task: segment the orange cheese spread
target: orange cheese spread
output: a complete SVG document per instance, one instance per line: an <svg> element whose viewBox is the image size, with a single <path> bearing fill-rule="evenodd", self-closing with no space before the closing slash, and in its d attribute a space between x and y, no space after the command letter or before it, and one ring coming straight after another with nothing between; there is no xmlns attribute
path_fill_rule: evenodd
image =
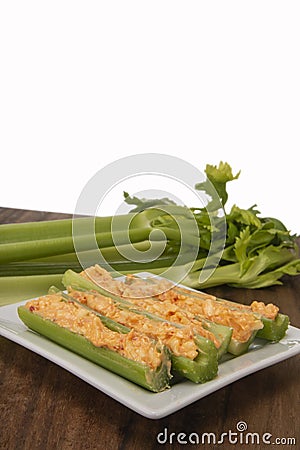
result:
<svg viewBox="0 0 300 450"><path fill-rule="evenodd" d="M193 315L186 311L184 311L175 304L171 302L167 301L162 302L149 298L144 299L140 298L130 298L130 302L137 306L139 308L152 314L154 314L170 322L176 323L185 326L191 327L195 333L203 337L212 341L217 349L221 346L220 342L214 334L207 329L203 328L202 324L199 320L195 319Z"/></svg>
<svg viewBox="0 0 300 450"><path fill-rule="evenodd" d="M25 307L33 313L53 322L60 326L83 336L87 339L94 345L98 347L105 347L119 353L126 358L145 364L153 369L158 368L162 361L162 355L159 350L158 345L154 343L152 339L147 336L132 330L127 334L115 332L104 326L99 317L76 304L71 302L63 301L61 295L49 295L27 302Z"/></svg>
<svg viewBox="0 0 300 450"><path fill-rule="evenodd" d="M272 303L268 304L262 303L264 302L253 301L250 307L251 309L254 313L258 313L267 318L273 320L277 317L279 310L279 308L273 304Z"/></svg>
<svg viewBox="0 0 300 450"><path fill-rule="evenodd" d="M195 359L198 353L198 349L194 339L193 331L191 327L180 328L165 321L160 321L149 318L142 314L135 312L131 309L117 305L112 299L97 293L84 293L80 291L75 291L71 290L70 294L82 303L104 315L120 323L155 339L159 340L164 344L177 356L184 356L190 359Z"/></svg>
<svg viewBox="0 0 300 450"><path fill-rule="evenodd" d="M172 297L170 294L171 301L178 305L182 309L191 313L197 316L203 316L213 322L230 327L233 329L232 337L242 342L246 342L251 336L254 331L263 328L262 322L251 312L240 311L231 309L223 303L209 298L206 300L202 300L199 298L195 298L175 293Z"/></svg>
<svg viewBox="0 0 300 450"><path fill-rule="evenodd" d="M213 334L208 331L203 329L200 322L196 323L196 316L200 316L219 324L231 327L233 331L232 337L242 342L246 342L251 336L254 331L261 329L263 325L259 317L262 316L274 320L278 314L279 308L271 303L267 304L255 301L249 306L225 300L219 299L212 295L201 292L195 292L183 287L177 287L168 280L151 278L146 280L130 275L127 276L125 281L114 280L106 270L97 265L82 272L81 275L86 277L91 276L97 284L122 297L127 299L131 302L147 311L160 316L167 320L185 325L189 325L195 332L214 341L215 344L218 348L218 343ZM165 306L159 306L160 302Z"/></svg>

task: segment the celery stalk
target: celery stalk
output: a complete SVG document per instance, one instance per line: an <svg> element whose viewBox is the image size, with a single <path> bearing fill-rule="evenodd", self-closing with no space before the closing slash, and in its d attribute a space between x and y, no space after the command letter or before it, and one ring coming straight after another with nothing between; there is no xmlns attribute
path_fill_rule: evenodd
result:
<svg viewBox="0 0 300 450"><path fill-rule="evenodd" d="M253 329L251 335L247 341L241 341L232 336L231 336L227 351L233 355L238 356L247 351L250 345L253 341L258 331L257 329ZM176 286L175 291L179 292L190 299L194 299L195 302L200 301L205 301L205 295L208 299L212 297L207 294L203 293L199 293ZM191 313L195 314L195 317L202 318L208 319L214 323L219 323L219 322L210 317L206 318L206 315L197 316L192 305L188 304L190 305L185 308L183 305L182 309L185 310L185 309ZM260 317L257 317L251 310L246 312L251 314L257 319L256 322L262 322ZM229 311L231 309L228 305Z"/></svg>
<svg viewBox="0 0 300 450"><path fill-rule="evenodd" d="M268 318L263 315L256 312L253 312L263 323L263 328L257 332L256 336L267 340L274 341L278 341L282 339L285 335L289 324L289 317L279 312L274 320ZM216 298L217 301L224 303L231 308L236 310L248 312L252 312L252 311L251 306L241 304L221 298Z"/></svg>
<svg viewBox="0 0 300 450"><path fill-rule="evenodd" d="M99 259L99 250L82 251L78 255L75 253L70 253L27 260L0 264L0 276L35 275L57 273L64 273L67 269L71 269L79 273L82 269L81 261L88 261L92 264L98 263ZM149 250L150 246L150 242L144 239L143 241L131 244L118 245L118 249L112 246L100 249L102 257L107 261L107 270L122 270L126 267L129 271L138 267L141 271L144 264L154 268L174 263L176 255L168 251L168 254L163 254L157 259L153 261L143 261L141 255L141 262L132 261L121 255L119 251L123 253L130 252L133 248L141 252ZM153 241L151 244L151 250L161 249L161 242Z"/></svg>
<svg viewBox="0 0 300 450"><path fill-rule="evenodd" d="M203 383L213 378L217 374L218 366L216 358L215 359L216 350L211 341L200 336L196 336L197 346L201 349L194 361L184 357L175 355L172 351L169 350L172 363L172 370L175 371L174 376L176 377L179 375L183 376L196 383ZM119 331L126 333L130 331L130 328L123 325L108 317L103 315L84 304L70 295L69 294L61 293L63 297L78 304L82 307L95 314L100 318L104 325L114 331ZM150 314L140 311L132 310L133 313L139 313L153 320L163 320ZM128 301L121 301L125 305L132 306ZM58 290L54 288L54 293Z"/></svg>
<svg viewBox="0 0 300 450"><path fill-rule="evenodd" d="M101 248L101 253L104 259L111 263L133 262L131 260L126 258L123 254L128 254L132 248L141 252L148 251L150 248L154 250L161 249L161 241L150 241L147 239L139 242L132 242L132 244L126 244ZM39 263L52 264L56 263L61 264L71 264L78 263L78 255L82 261L86 260L90 261L94 258L96 264L99 258L99 252L94 250L80 251L79 254L73 252L50 256L49 257L35 258L26 262L31 263ZM163 258L162 259L166 258L165 252L168 251L168 256L172 249L167 242L166 248L162 254ZM144 261L141 255L141 264Z"/></svg>
<svg viewBox="0 0 300 450"><path fill-rule="evenodd" d="M19 317L25 324L29 328L35 331L72 351L113 372L153 392L159 392L165 390L169 385L169 373L168 356L165 350L162 348L162 363L155 371L146 365L129 359L116 352L104 347L97 347L84 337L39 316L31 312L22 305L18 310Z"/></svg>
<svg viewBox="0 0 300 450"><path fill-rule="evenodd" d="M229 351L229 347L232 340L232 328L219 324L213 322L207 319L203 318L198 318L198 319L202 324L205 329L208 330L214 334L217 338L221 344L219 348L218 349L218 358L220 359L225 353Z"/></svg>
<svg viewBox="0 0 300 450"><path fill-rule="evenodd" d="M39 258L67 253L75 251L74 246L73 238L71 235L66 237L60 237L49 239L42 239L34 241L30 241L10 243L5 243L0 245L0 258L1 264L3 264L15 261L25 261L29 259ZM128 234L131 242L140 242L148 238L152 228L144 228L142 229L137 229L126 231L115 232L113 236L110 232L99 233L95 235L97 243L100 248L109 247L113 246L114 242L118 242L119 245L128 243ZM83 250L92 250L95 244L89 236L82 235L76 238L76 244Z"/></svg>
<svg viewBox="0 0 300 450"><path fill-rule="evenodd" d="M262 315L252 311L250 306L241 304L222 298L216 297L215 300L225 304L230 308L234 310L243 311L248 313L251 312L259 318L263 324L263 328L257 331L254 335L250 340L250 344L252 342L255 336L268 340L273 341L279 341L284 337L289 324L289 316L279 313L276 318L272 320ZM206 298L204 297L210 298L211 296L203 292L189 291L191 292L187 295L191 295L202 300ZM235 355L238 348L242 349L242 346L238 346L238 343L234 343L230 348L234 349ZM187 294L185 289L181 289L176 286L176 290L185 294Z"/></svg>
<svg viewBox="0 0 300 450"><path fill-rule="evenodd" d="M8 224L4 224L0 225L0 243L11 243L63 237L72 237L73 218L65 219L45 221ZM114 229L121 230L125 228L131 218L135 217L135 214L131 213L129 214L116 216L98 217L95 218L95 233L112 232L112 218ZM76 223L85 224L90 224L94 217L85 217L81 218L75 218Z"/></svg>
<svg viewBox="0 0 300 450"><path fill-rule="evenodd" d="M285 335L289 324L289 316L279 313L278 314L274 321L262 316L261 319L263 323L264 327L263 329L258 331L257 336L264 339L272 341L278 341L282 339Z"/></svg>
<svg viewBox="0 0 300 450"><path fill-rule="evenodd" d="M62 279L62 274L53 274L51 275L18 276L0 277L0 306L13 303L43 295L47 292L50 286L54 284L63 290Z"/></svg>
<svg viewBox="0 0 300 450"><path fill-rule="evenodd" d="M272 341L278 341L282 339L285 335L289 324L289 317L286 315L279 312L274 320L268 318L256 312L252 312L262 321L263 328L257 332L257 337ZM252 311L250 306L244 305L236 305L235 302L230 301L219 298L216 300L224 303L233 309L241 310L247 312Z"/></svg>
<svg viewBox="0 0 300 450"><path fill-rule="evenodd" d="M195 383L204 383L213 379L217 375L218 369L218 356L216 348L213 343L213 342L198 335L197 334L196 340L199 350L197 357L193 360L181 356L177 356L171 353L172 368L176 373L181 375Z"/></svg>

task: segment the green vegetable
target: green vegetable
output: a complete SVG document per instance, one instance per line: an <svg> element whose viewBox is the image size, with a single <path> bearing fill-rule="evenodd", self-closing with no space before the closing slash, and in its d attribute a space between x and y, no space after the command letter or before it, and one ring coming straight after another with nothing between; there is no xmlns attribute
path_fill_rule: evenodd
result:
<svg viewBox="0 0 300 450"><path fill-rule="evenodd" d="M287 329L289 325L289 316L279 313L274 321L265 317L261 317L264 326L263 329L259 330L257 334L257 337L272 341L279 341L285 336Z"/></svg>
<svg viewBox="0 0 300 450"><path fill-rule="evenodd" d="M191 269L189 266L175 267L173 271L173 280L181 273L188 272L188 274L182 283L192 288L203 289L219 285L226 284L236 287L255 288L265 287L277 284L283 284L280 280L283 275L296 275L300 274L299 248L297 242L297 236L290 233L280 220L267 217L260 217L255 205L247 209L242 209L234 205L228 214L225 210L225 205L228 199L227 182L238 179L240 172L233 176L231 167L226 163L221 162L218 166L206 165L207 180L196 185L196 189L206 192L212 199L205 208L191 208L198 225L201 240L198 257ZM216 231L222 233L222 220L215 219L220 207L220 199L224 209L226 221L226 238L225 247L215 271L211 274L209 268L202 271L207 259L213 229L211 220L213 216L215 227L221 227ZM143 199L130 198L126 193L126 201L131 204L138 204L138 210L142 211ZM155 269L144 267L143 271L148 271L159 275L169 268L166 266ZM150 203L158 208L160 200L144 200L145 206ZM200 280L201 271L203 280L207 272L210 276L204 282ZM211 183L220 197L216 198L212 191ZM213 264L213 255L209 256ZM172 277L172 272L168 278Z"/></svg>
<svg viewBox="0 0 300 450"><path fill-rule="evenodd" d="M278 313L275 319L273 320L255 312L253 313L261 320L263 324L263 328L257 332L256 336L267 340L274 341L278 341L282 339L285 335L289 324L289 316L279 313ZM234 309L238 308L238 310L247 312L251 311L251 307L245 305L237 304L234 302L219 298L215 299L223 303Z"/></svg>
<svg viewBox="0 0 300 450"><path fill-rule="evenodd" d="M202 324L203 327L207 330L213 333L219 341L221 345L218 349L218 358L220 359L225 353L229 351L229 349L232 337L232 328L219 324L213 322L207 319L203 318L198 318L198 319Z"/></svg>
<svg viewBox="0 0 300 450"><path fill-rule="evenodd" d="M262 323L264 327L256 331L255 331L249 340L246 346L244 345L240 345L232 339L228 349L229 352L237 355L240 350L242 353L244 348L248 348L251 343L255 337L257 337L272 341L278 341L282 339L285 335L289 324L289 316L280 313L279 312L274 320L273 320L264 316L265 315L253 312L250 306L244 305L225 299L216 297L216 301L225 304L229 308L233 310L247 313L251 313L257 317ZM198 292L191 291L191 293L187 294L185 290L176 287L176 291L183 293L184 295L189 295L197 299L197 298L203 301L203 295L205 296L207 294Z"/></svg>
<svg viewBox="0 0 300 450"><path fill-rule="evenodd" d="M218 372L218 356L217 351L213 343L209 340L198 335L194 338L199 350L197 357L193 360L187 358L182 356L177 356L171 353L172 368L176 373L186 378L195 383L204 383L215 378Z"/></svg>
<svg viewBox="0 0 300 450"><path fill-rule="evenodd" d="M219 359L227 352L230 345L232 334L232 329L229 327L214 323L206 318L201 317L195 317L194 320L200 322L204 330L210 331L217 339L219 341L220 345L217 350ZM152 308L153 314L166 320L168 320L166 316L168 312L167 308L162 313L155 308ZM138 303L135 299L129 299L136 308L138 306L138 310L142 311L143 307L138 305ZM178 323L177 321L171 320L171 323ZM152 313L149 307L147 309L148 312ZM193 325L191 322L190 324L192 327Z"/></svg>
<svg viewBox="0 0 300 450"><path fill-rule="evenodd" d="M239 356L247 352L251 344L254 340L257 335L257 331L255 330L250 337L246 342L242 342L236 339L231 339L231 341L228 347L228 353L230 353L235 356Z"/></svg>
<svg viewBox="0 0 300 450"><path fill-rule="evenodd" d="M250 311L246 310L248 314L252 314L255 319L256 323L251 335L247 341L241 341L235 337L231 335L229 345L228 343L227 351L233 355L238 356L247 351L250 345L256 337L258 331L256 328L256 324L258 327L263 325L260 324L262 318L258 317L256 319L256 315ZM175 290L189 298L189 299L194 301L196 306L198 301L206 301L202 298L197 298L197 293L192 292L187 292L179 287L176 287ZM190 304L187 308L187 311L192 312L194 307ZM200 320L203 317L206 319L205 313L204 315L198 316ZM210 321L214 322L214 319L209 316ZM182 306L183 310L185 310L185 306ZM195 312L196 318L198 313ZM219 325L218 321L217 322Z"/></svg>
<svg viewBox="0 0 300 450"><path fill-rule="evenodd" d="M198 354L194 360L182 356L178 356L171 352L172 369L174 370L184 377L196 383L202 383L214 378L216 376L218 369L218 352L212 341L208 340L201 336L195 334L195 342L198 348ZM89 280L70 270L68 270L63 277L63 283L65 287L80 290L95 291L113 300L119 309L126 309L130 310L132 314L139 314L146 317L150 320L154 322L153 333L155 333L155 322L167 322L176 327L181 328L183 327L181 326L162 319L161 317L149 313L143 310L138 310L134 308L135 305L127 301L95 284ZM109 312L105 315L109 318ZM125 322L121 324L128 326Z"/></svg>
<svg viewBox="0 0 300 450"><path fill-rule="evenodd" d="M218 355L219 359L226 353L231 340L232 334L232 328L223 325L217 324L203 317L194 317L193 320L200 323L204 330L211 332L215 336L218 341L220 345L218 348ZM145 307L143 298L130 298L130 303L140 310L146 309L147 312L149 312L166 320L171 320L168 318L172 318L171 322L178 323L182 323L177 320L177 316L172 315L173 309L171 309L165 304L163 309L158 309L156 304L161 302L155 297L147 297L147 303ZM149 278L143 278L143 281L151 284L156 282L153 279ZM194 324L191 320L188 324L193 328ZM181 310L184 316L186 311ZM186 320L189 320L188 316L186 316ZM137 280L140 277L136 277Z"/></svg>
<svg viewBox="0 0 300 450"><path fill-rule="evenodd" d="M74 219L76 224L82 226L83 228L90 225L91 221L90 217L83 218L53 220L49 221L30 222L11 224L1 224L0 229L1 243L11 243L32 241L46 239L53 239L65 236L72 236L72 229L74 226ZM113 216L109 216L107 217L96 217L94 221L95 231L97 233L109 232L111 231ZM118 216L117 224L114 218L114 224L120 232L128 222L129 219L135 216L132 214Z"/></svg>
<svg viewBox="0 0 300 450"><path fill-rule="evenodd" d="M25 261L31 258L31 259L64 254L74 252L74 244L72 235L71 236L46 239L39 239L34 241L30 241L11 243L2 243L0 246L0 260L2 264L17 261ZM95 238L99 247L102 248L111 247L116 240L121 245L126 243L128 239L127 232L125 231L116 231L112 236L112 232L104 232L95 234ZM139 229L129 230L129 237L132 242L140 242L149 238L149 235L152 230L144 227ZM94 247L94 242L89 235L82 235L77 237L77 245L86 250L92 250Z"/></svg>
<svg viewBox="0 0 300 450"><path fill-rule="evenodd" d="M54 284L60 288L63 289L62 280L62 274L52 274L50 275L42 275L20 276L0 277L0 306L13 303L43 295L47 292L50 286Z"/></svg>
<svg viewBox="0 0 300 450"><path fill-rule="evenodd" d="M153 392L159 392L165 390L169 385L169 377L168 355L162 347L162 363L155 371L145 364L134 361L126 358L117 352L104 347L97 347L84 337L58 325L50 320L47 320L31 312L23 306L19 306L18 311L20 319L31 329L78 354L115 373Z"/></svg>
<svg viewBox="0 0 300 450"><path fill-rule="evenodd" d="M205 314L199 315L198 310L194 308L190 301L187 306L180 304L175 299L174 303L181 308L183 312L187 312L194 315L194 319L201 321L204 328L214 333L217 338L222 342L221 346L218 350L220 359L224 353L228 352L236 356L246 352L256 336L258 331L264 331L262 330L257 330L256 325L260 326L264 323L264 319L268 321L268 329L272 328L272 337L278 330L278 337L283 331L283 324L281 324L279 332L279 324L275 327L275 321L273 321L273 328L269 325L270 320L265 318L260 315L253 313L250 307L241 308L242 305L229 301L218 298L214 298L214 301L218 301L225 304L229 310L244 312L252 315L256 322L255 328L247 341L240 341L232 336L233 329L227 326L220 324L218 320L216 324L211 316L206 317ZM210 299L211 296L202 292L194 291L176 285L172 288L175 292L185 296L194 302L196 307L198 301L205 302L205 298ZM159 279L149 278L143 278L143 281L151 284L159 282ZM156 296L154 301L159 301L164 304L164 300ZM132 299L133 302L139 302L139 300Z"/></svg>

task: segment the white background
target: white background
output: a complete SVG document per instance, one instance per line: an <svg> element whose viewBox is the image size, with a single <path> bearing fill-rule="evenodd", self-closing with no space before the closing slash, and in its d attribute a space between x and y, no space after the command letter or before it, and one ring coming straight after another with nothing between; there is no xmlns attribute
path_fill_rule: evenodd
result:
<svg viewBox="0 0 300 450"><path fill-rule="evenodd" d="M165 153L183 158L203 171L207 162L216 164L221 160L229 162L236 173L241 168L240 179L231 183L229 207L233 203L246 208L256 203L264 216L277 216L294 232L299 232L299 169L297 165L300 145L300 1L162 1L29 1L4 1L0 3L0 149L1 153L0 206L36 209L72 213L82 188L99 169L123 156L147 152ZM109 203L113 211L117 208L113 201ZM138 181L136 191L142 187Z"/></svg>

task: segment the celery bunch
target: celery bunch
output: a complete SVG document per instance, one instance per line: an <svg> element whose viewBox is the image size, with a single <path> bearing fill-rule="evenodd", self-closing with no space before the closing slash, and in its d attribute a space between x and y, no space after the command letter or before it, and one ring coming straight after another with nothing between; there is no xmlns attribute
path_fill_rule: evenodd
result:
<svg viewBox="0 0 300 450"><path fill-rule="evenodd" d="M199 248L198 257L183 283L189 287L203 289L219 285L226 284L234 287L251 288L260 288L282 283L281 278L285 275L296 275L300 274L299 248L297 242L298 235L292 235L280 220L268 217L261 217L259 212L254 205L247 209L242 209L235 205L227 213L225 207L228 198L227 183L238 178L241 172L233 175L232 170L228 163L221 162L218 166L207 165L205 170L207 178L205 182L197 184L194 188L205 192L213 197L205 208L191 208L198 225L201 240ZM200 283L199 275L206 262L212 235L211 217L218 214L219 201L211 193L211 184L213 185L222 204L226 220L226 238L220 261L216 269L206 281ZM131 212L141 212L150 205L157 208L161 200L132 198L125 192L125 201L136 206ZM162 273L167 267L147 271L157 274ZM222 222L220 219L220 228L213 231L222 233ZM167 199L163 199L163 204L167 204ZM214 220L214 225L218 224L218 220ZM209 257L213 260L213 255Z"/></svg>

